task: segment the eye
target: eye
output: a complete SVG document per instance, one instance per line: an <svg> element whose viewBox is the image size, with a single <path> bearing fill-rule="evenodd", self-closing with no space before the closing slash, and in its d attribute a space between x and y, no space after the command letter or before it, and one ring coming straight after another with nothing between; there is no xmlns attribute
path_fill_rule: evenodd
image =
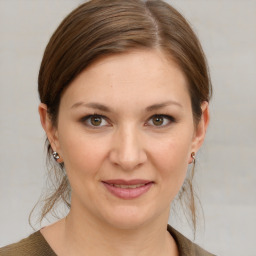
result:
<svg viewBox="0 0 256 256"><path fill-rule="evenodd" d="M96 127L100 127L107 126L109 124L106 120L106 117L101 115L95 114L93 115L89 115L82 118L82 122L86 124L87 126Z"/></svg>
<svg viewBox="0 0 256 256"><path fill-rule="evenodd" d="M148 125L159 127L163 127L168 125L173 122L175 122L175 119L171 116L167 115L163 115L161 114L159 115L155 115L150 118L148 123L150 124Z"/></svg>

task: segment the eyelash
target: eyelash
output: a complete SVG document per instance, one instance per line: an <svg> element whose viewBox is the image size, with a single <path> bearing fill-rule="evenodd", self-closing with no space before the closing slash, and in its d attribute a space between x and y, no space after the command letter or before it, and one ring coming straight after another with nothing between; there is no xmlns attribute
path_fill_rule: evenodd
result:
<svg viewBox="0 0 256 256"><path fill-rule="evenodd" d="M165 114L154 114L156 115L152 115L148 120L147 123L152 119L156 117L161 117L168 120L168 124L158 126L152 125L148 125L155 127L159 129L159 128L163 128L168 126L172 123L175 123L176 121L176 119L172 116ZM94 113L95 114L84 116L81 120L81 122L87 124L85 125L93 129L98 129L105 126L106 125L100 126L96 126L87 123L90 118L94 117L98 117L105 120L109 119L105 116L100 114Z"/></svg>
<svg viewBox="0 0 256 256"><path fill-rule="evenodd" d="M106 120L108 119L106 116L95 113L91 115L88 115L84 117L81 119L82 123L86 123L86 127L87 126L91 128L96 129L101 127L103 126L94 126L90 124L87 123L88 120L93 117L98 117L103 119Z"/></svg>
<svg viewBox="0 0 256 256"><path fill-rule="evenodd" d="M148 119L147 124L149 121L150 120L156 117L160 117L164 119L167 119L168 120L168 124L163 125L159 126L151 125L158 128L163 128L168 126L172 123L175 123L176 121L174 117L166 114L156 114L152 116Z"/></svg>

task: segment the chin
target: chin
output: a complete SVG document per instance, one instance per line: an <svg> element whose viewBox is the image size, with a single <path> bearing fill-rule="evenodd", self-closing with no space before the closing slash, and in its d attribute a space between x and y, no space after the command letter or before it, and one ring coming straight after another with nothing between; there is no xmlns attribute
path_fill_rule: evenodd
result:
<svg viewBox="0 0 256 256"><path fill-rule="evenodd" d="M127 218L120 218L120 217L117 219L109 220L109 223L113 228L123 230L135 230L140 228L148 223L149 222L145 219L141 219Z"/></svg>
<svg viewBox="0 0 256 256"><path fill-rule="evenodd" d="M113 227L117 229L129 230L134 229L140 228L145 225L146 225L151 222L154 218L154 216L148 214L153 211L151 211L137 207L133 206L121 206L117 208L119 209L112 209L112 211L108 214L104 216L106 222Z"/></svg>

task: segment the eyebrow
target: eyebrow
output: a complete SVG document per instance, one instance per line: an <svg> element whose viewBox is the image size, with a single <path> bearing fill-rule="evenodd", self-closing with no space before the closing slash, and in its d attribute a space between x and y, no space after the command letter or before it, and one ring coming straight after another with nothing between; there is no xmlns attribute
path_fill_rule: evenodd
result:
<svg viewBox="0 0 256 256"><path fill-rule="evenodd" d="M94 102L88 103L82 102L78 102L74 104L73 104L71 108L72 109L76 108L81 107L81 106L90 108L95 109L97 109L106 112L113 112L113 110L107 106L99 103ZM145 108L146 112L149 112L163 108L170 105L175 105L181 108L183 108L181 104L175 101L171 101L173 100L169 101L168 101L161 103L154 104L147 107Z"/></svg>
<svg viewBox="0 0 256 256"><path fill-rule="evenodd" d="M74 106L73 104L71 108L74 109L72 108L77 108L82 106L85 107L96 109L106 112L111 112L111 109L108 107L102 104L93 102L90 103L78 102L74 104Z"/></svg>
<svg viewBox="0 0 256 256"><path fill-rule="evenodd" d="M147 112L150 112L154 110L157 110L164 107L171 105L175 105L181 108L183 108L181 104L175 101L170 100L172 101L167 101L162 103L154 104L150 106L149 105L146 109Z"/></svg>

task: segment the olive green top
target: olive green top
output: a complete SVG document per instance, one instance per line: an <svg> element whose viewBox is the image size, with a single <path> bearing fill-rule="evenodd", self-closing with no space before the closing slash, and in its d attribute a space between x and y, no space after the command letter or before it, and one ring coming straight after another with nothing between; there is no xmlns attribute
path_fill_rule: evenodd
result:
<svg viewBox="0 0 256 256"><path fill-rule="evenodd" d="M40 231L37 231L29 236L29 237L24 239L19 242L0 248L0 256L56 256L56 255L42 235ZM170 226L168 225L167 229L176 241L178 248L179 252L179 256L214 256L213 254L209 253L201 248L197 245L192 242Z"/></svg>

